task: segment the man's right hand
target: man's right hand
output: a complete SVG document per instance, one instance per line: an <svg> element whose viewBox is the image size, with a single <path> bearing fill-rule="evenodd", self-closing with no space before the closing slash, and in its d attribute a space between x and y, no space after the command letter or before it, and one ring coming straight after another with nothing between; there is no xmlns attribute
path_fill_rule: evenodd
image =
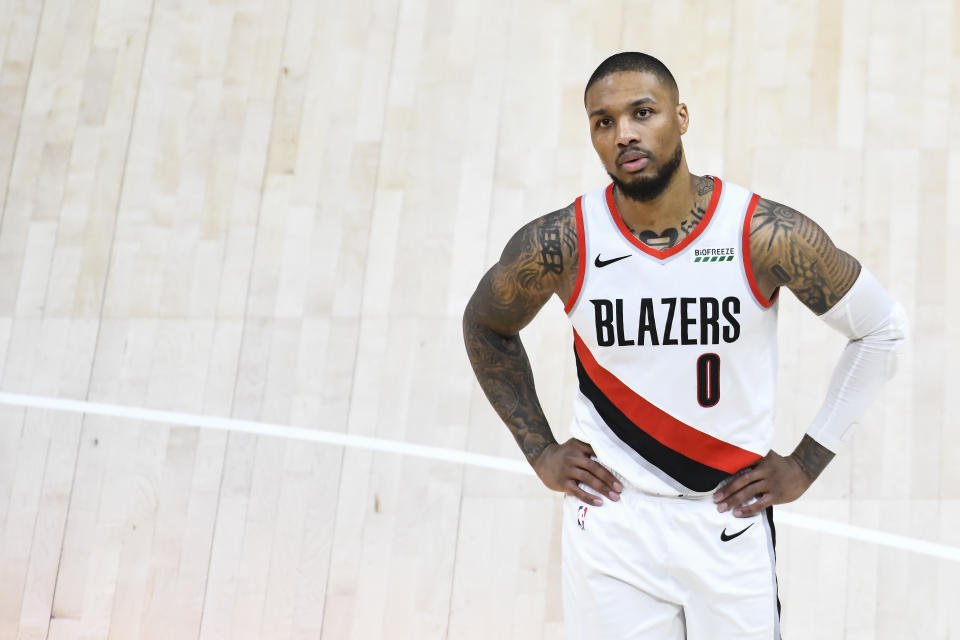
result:
<svg viewBox="0 0 960 640"><path fill-rule="evenodd" d="M582 483L598 493L615 501L619 500L619 495L623 488L620 482L604 467L591 457L596 455L588 443L572 438L562 444L554 443L545 448L533 462L533 468L542 481L548 488L575 496L584 502L596 506L602 506L601 498L582 489L578 484Z"/></svg>

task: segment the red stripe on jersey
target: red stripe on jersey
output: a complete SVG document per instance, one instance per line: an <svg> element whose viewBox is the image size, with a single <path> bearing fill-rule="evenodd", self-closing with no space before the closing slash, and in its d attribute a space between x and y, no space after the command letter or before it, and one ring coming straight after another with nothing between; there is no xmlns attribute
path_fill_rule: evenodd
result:
<svg viewBox="0 0 960 640"><path fill-rule="evenodd" d="M750 251L750 231L752 218L759 199L759 195L753 194L748 205L744 220L741 242L741 247L743 259L743 266L749 286L757 302L766 308L770 307L776 299L780 288L775 289L773 293L769 299L765 298L760 291L755 279L751 262Z"/></svg>
<svg viewBox="0 0 960 640"><path fill-rule="evenodd" d="M681 252L697 238L708 226L714 214L722 192L722 182L720 178L711 175L714 181L714 186L709 204L703 218L698 223L696 227L678 244L668 249L660 250L650 247L635 236L627 226L617 208L613 192L613 183L608 186L605 193L609 211L613 220L623 236L632 244L643 252L651 256L662 260Z"/></svg>
<svg viewBox="0 0 960 640"><path fill-rule="evenodd" d="M567 302L564 309L565 313L569 314L575 304L581 290L584 279L587 259L585 244L585 238L583 214L582 209L582 196L576 199L575 204L575 213L577 238L578 260L577 279L570 298Z"/></svg>
<svg viewBox="0 0 960 640"><path fill-rule="evenodd" d="M602 393L634 424L662 444L695 461L732 474L757 461L762 456L709 435L686 424L660 409L632 390L613 374L600 366L578 334L574 330L574 348L586 373Z"/></svg>

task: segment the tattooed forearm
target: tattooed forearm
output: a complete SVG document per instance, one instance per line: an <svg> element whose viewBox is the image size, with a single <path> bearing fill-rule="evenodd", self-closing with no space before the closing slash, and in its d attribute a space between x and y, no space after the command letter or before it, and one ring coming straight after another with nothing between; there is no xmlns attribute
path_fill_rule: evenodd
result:
<svg viewBox="0 0 960 640"><path fill-rule="evenodd" d="M464 339L470 361L481 387L492 406L510 430L526 458L532 462L547 446L556 442L537 397L533 377L528 358L518 335L504 337L478 321L469 305L463 319Z"/></svg>
<svg viewBox="0 0 960 640"><path fill-rule="evenodd" d="M758 283L767 295L778 286L785 285L809 308L818 315L826 312L846 293L859 275L860 265L853 257L836 247L825 232L809 218L786 206L760 198L751 222L750 245L752 267Z"/></svg>
<svg viewBox="0 0 960 640"><path fill-rule="evenodd" d="M816 479L827 465L833 458L835 454L818 443L808 435L804 435L801 441L795 449L790 455L797 463L803 472L808 478L812 482Z"/></svg>
<svg viewBox="0 0 960 640"><path fill-rule="evenodd" d="M464 340L470 361L478 380L488 399L514 436L525 456L532 461L548 446L556 442L539 403L529 362L518 334L555 292L565 300L574 286L578 261L575 219L572 206L543 217L526 225L511 238L496 265L482 278L465 311L463 319Z"/></svg>

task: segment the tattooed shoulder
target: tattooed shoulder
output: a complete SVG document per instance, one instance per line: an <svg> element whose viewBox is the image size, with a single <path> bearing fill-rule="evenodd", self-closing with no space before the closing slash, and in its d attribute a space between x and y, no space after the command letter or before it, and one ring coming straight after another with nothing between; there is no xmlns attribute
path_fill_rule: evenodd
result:
<svg viewBox="0 0 960 640"><path fill-rule="evenodd" d="M763 293L769 296L777 286L786 285L806 306L819 315L830 309L849 289L859 274L860 266L856 259L837 247L822 228L809 218L788 206L760 197L751 221L750 242L751 265L756 279Z"/></svg>
<svg viewBox="0 0 960 640"><path fill-rule="evenodd" d="M498 262L483 277L468 306L471 312L486 320L488 325L498 328L504 336L517 331L527 324L552 295L556 293L563 299L571 291L576 278L578 258L575 215L572 205L529 222L517 231L507 243Z"/></svg>
<svg viewBox="0 0 960 640"><path fill-rule="evenodd" d="M572 272L576 273L578 259L575 215L573 204L532 221L520 229L507 244L499 262L499 266L514 276L518 285L524 289L533 290L547 289L554 290L561 284L565 276Z"/></svg>

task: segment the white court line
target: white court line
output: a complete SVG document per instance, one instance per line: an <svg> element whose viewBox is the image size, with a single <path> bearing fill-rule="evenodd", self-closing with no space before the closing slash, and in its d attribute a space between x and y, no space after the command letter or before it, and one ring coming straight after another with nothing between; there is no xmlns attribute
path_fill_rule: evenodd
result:
<svg viewBox="0 0 960 640"><path fill-rule="evenodd" d="M269 423L101 403L32 395L0 392L0 404L130 419L285 438L400 454L469 465L534 476L532 469L523 461L405 442ZM788 512L777 509L776 523L820 532L960 562L960 548L881 531Z"/></svg>

